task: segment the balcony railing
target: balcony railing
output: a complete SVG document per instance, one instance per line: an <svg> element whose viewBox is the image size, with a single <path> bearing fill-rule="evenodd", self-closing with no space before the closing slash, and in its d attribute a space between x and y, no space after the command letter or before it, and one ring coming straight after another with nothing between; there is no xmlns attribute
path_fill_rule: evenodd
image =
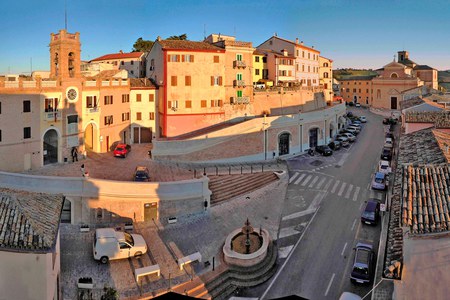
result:
<svg viewBox="0 0 450 300"><path fill-rule="evenodd" d="M245 61L242 61L237 60L233 61L233 67L236 68L246 68L246 64Z"/></svg>
<svg viewBox="0 0 450 300"><path fill-rule="evenodd" d="M231 100L231 104L249 104L250 102L250 97L246 96L241 96L243 97L232 97Z"/></svg>
<svg viewBox="0 0 450 300"><path fill-rule="evenodd" d="M43 115L44 121L50 122L54 122L61 121L61 112L57 111L53 111L55 112L44 112L44 117Z"/></svg>
<svg viewBox="0 0 450 300"><path fill-rule="evenodd" d="M100 107L88 107L87 109L87 113L99 113L100 111Z"/></svg>
<svg viewBox="0 0 450 300"><path fill-rule="evenodd" d="M241 87L245 87L245 81L243 80L234 80L233 82L233 86L236 87L236 86Z"/></svg>

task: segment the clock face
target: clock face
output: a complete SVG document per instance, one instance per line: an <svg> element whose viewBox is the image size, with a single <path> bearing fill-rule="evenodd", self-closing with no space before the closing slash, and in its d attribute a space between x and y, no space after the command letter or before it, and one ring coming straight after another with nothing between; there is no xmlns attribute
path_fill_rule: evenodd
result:
<svg viewBox="0 0 450 300"><path fill-rule="evenodd" d="M76 89L72 88L69 88L67 91L67 98L71 101L73 101L77 99L77 93Z"/></svg>

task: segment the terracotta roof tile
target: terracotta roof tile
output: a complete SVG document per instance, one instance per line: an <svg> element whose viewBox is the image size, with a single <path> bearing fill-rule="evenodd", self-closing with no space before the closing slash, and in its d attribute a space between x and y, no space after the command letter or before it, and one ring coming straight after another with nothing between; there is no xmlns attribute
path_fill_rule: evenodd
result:
<svg viewBox="0 0 450 300"><path fill-rule="evenodd" d="M138 59L145 52L131 52L129 53L119 53L107 54L100 57L96 58L90 61L99 61L121 59L127 59L134 58Z"/></svg>
<svg viewBox="0 0 450 300"><path fill-rule="evenodd" d="M47 252L53 248L55 244L57 236L64 197L61 195L54 195L13 190L0 188L0 250L36 251L39 252L43 251Z"/></svg>
<svg viewBox="0 0 450 300"><path fill-rule="evenodd" d="M224 51L224 49L208 43L206 42L189 41L185 40L161 40L156 43L160 43L163 49L170 50L203 50L220 51Z"/></svg>

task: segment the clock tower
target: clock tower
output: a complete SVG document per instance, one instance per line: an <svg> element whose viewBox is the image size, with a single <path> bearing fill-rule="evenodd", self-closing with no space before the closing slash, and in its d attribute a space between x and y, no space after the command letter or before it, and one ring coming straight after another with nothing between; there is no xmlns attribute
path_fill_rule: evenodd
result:
<svg viewBox="0 0 450 300"><path fill-rule="evenodd" d="M72 78L81 78L81 61L80 57L81 53L81 45L78 31L74 34L69 33L65 30L60 30L58 34L51 33L50 48L50 77L60 80L66 80Z"/></svg>

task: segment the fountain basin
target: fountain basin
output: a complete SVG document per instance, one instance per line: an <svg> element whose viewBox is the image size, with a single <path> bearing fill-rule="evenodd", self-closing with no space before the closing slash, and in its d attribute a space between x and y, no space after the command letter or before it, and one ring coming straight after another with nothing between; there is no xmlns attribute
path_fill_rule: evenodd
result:
<svg viewBox="0 0 450 300"><path fill-rule="evenodd" d="M227 238L223 247L224 259L226 263L238 266L245 267L249 267L255 265L259 263L266 258L269 244L271 241L270 236L268 231L264 229L261 230L261 235L260 237L262 240L260 248L255 251L255 252L248 254L239 253L233 250L231 246L236 237L242 234L242 229L238 228L229 234Z"/></svg>

